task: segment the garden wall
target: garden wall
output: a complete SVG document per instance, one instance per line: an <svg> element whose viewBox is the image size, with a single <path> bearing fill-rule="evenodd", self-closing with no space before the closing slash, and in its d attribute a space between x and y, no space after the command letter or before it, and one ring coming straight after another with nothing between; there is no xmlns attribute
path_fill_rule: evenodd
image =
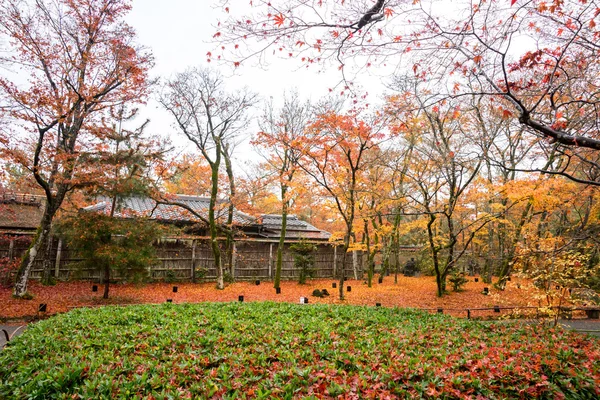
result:
<svg viewBox="0 0 600 400"><path fill-rule="evenodd" d="M154 280L191 281L216 280L216 271L211 250L207 238L192 238L178 239L163 239L156 244L158 263L148 267L148 276ZM228 255L223 251L224 264L228 273L236 280L270 280L274 279L278 242L246 239L236 240L232 266L227 263ZM78 257L76 249L69 249L61 240L53 239L52 249L49 258L55 277L60 280L78 279L87 280L100 280L100 274L96 269L81 267L80 263L82 259ZM318 242L316 246L313 278L338 278L342 261L342 249L329 243ZM12 238L5 236L0 242L0 257L19 258L26 252L32 236L23 236ZM293 280L298 278L299 272L294 265L293 254L289 248L290 244L286 244L283 257L282 280ZM30 279L41 279L44 260L37 260L30 274ZM345 266L345 277L353 278L352 255L347 254ZM411 257L417 249L401 249L401 264ZM366 258L362 256L362 252L358 252L359 276L364 275ZM117 275L114 279L122 279Z"/></svg>

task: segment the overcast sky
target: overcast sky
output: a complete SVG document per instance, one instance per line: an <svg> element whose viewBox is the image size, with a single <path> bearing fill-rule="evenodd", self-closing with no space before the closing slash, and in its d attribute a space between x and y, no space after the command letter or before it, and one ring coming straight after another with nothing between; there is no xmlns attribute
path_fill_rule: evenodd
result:
<svg viewBox="0 0 600 400"><path fill-rule="evenodd" d="M150 48L154 54L156 65L152 73L156 77L168 77L189 67L207 65L206 53L214 48L215 44L210 42L216 30L214 26L218 20L223 18L224 14L214 8L214 0L133 0L133 9L127 19L128 23L136 29L140 43ZM260 68L252 62L245 63L237 69L235 75L227 78L227 85L233 89L246 86L266 99L273 95L275 101L283 96L283 91L297 88L301 97L315 100L328 95L329 89L339 82L340 76L335 66L325 73L320 73L315 69L307 69L300 67L296 60L274 62L266 68ZM144 117L152 119L148 129L152 133L168 134L176 132L169 116L154 100L145 108ZM250 149L242 147L236 156L240 162L246 159ZM222 72L230 76L231 68L221 66ZM257 127L250 127L248 135L253 134ZM176 143L183 143L184 139L179 136ZM212 66L217 68L220 66L213 61ZM262 104L258 104L255 114Z"/></svg>

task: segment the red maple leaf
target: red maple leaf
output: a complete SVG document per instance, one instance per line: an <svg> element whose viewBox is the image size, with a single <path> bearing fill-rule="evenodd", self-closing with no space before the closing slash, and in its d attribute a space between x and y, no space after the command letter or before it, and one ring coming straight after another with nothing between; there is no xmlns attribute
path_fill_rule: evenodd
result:
<svg viewBox="0 0 600 400"><path fill-rule="evenodd" d="M283 25L285 18L281 13L278 15L277 15L274 17L275 25L281 27Z"/></svg>

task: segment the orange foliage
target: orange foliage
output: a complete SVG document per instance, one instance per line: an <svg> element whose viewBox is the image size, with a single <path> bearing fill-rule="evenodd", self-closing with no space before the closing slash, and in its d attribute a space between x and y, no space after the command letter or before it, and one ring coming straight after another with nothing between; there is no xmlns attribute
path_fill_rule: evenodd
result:
<svg viewBox="0 0 600 400"><path fill-rule="evenodd" d="M164 184L165 188L168 193L202 196L206 196L210 195L210 187L211 169L207 162L201 158L185 154L181 160L175 162L170 172L172 176L165 180Z"/></svg>

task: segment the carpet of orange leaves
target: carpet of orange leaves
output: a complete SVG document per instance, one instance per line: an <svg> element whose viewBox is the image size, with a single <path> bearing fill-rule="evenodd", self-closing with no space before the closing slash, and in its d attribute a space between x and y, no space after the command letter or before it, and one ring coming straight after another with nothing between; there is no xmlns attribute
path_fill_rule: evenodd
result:
<svg viewBox="0 0 600 400"><path fill-rule="evenodd" d="M311 280L305 286L294 282L281 282L281 293L277 295L272 283L264 281L257 285L253 282L237 282L229 285L223 290L216 290L214 282L197 284L187 283L115 284L110 287L110 299L106 300L102 299L103 286L99 285L98 292L92 292L92 282L61 282L54 286L43 286L36 282L30 282L29 292L34 295L34 300L20 300L11 297L11 289L0 288L0 319L15 319L40 316L37 311L40 303L47 303L47 314L66 312L73 307L94 306L106 304L161 303L171 298L174 303L195 302L221 302L238 301L238 295L244 295L244 301L271 301L299 303L301 297L309 297L309 303L368 305L374 306L377 302L386 307L404 307L430 309L444 308L444 312L459 316L466 316L466 309L500 306L534 306L538 305L534 298L535 290L528 282L512 278L505 291L497 291L490 285L469 279L464 291L457 293L453 292L441 298L437 298L434 277L410 277L398 276L398 283L394 284L393 277L386 277L381 285L374 279L373 287L369 289L364 281L347 280L346 285L351 287L351 292L345 291L345 301L339 301L338 289L332 289L333 280ZM312 297L313 289L328 289L330 296L323 298ZM476 317L494 314L486 311L472 311L471 316ZM490 295L482 295L483 287L489 287ZM173 286L178 286L178 292L173 294Z"/></svg>

